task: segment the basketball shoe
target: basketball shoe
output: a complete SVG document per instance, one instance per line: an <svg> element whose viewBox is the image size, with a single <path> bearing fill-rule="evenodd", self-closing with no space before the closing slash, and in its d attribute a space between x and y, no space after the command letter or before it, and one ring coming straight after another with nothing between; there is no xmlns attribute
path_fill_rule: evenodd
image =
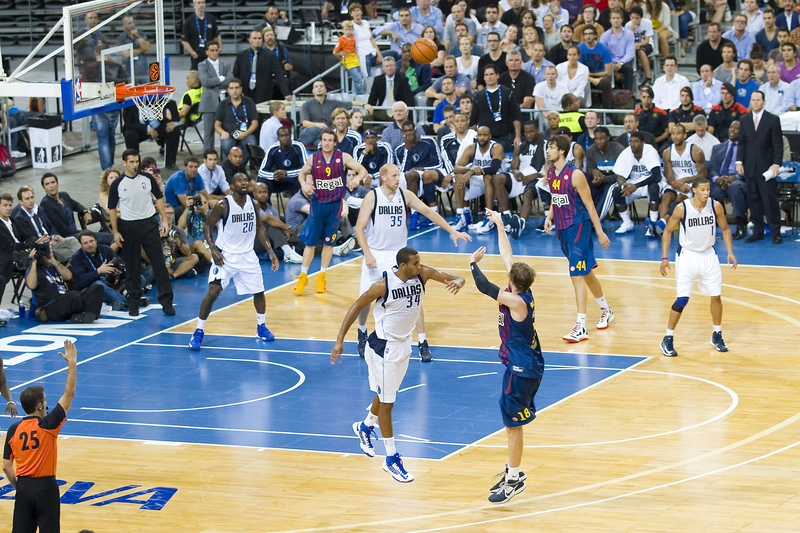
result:
<svg viewBox="0 0 800 533"><path fill-rule="evenodd" d="M501 488L497 492L492 494L488 499L491 503L504 503L510 500L515 495L523 491L527 487L522 479L518 479L516 480L505 480Z"/></svg>
<svg viewBox="0 0 800 533"><path fill-rule="evenodd" d="M326 292L326 272L321 272L317 274L316 287L316 293L322 293Z"/></svg>
<svg viewBox="0 0 800 533"><path fill-rule="evenodd" d="M432 354L428 345L427 340L419 343L418 346L421 362L425 363L430 362L433 360Z"/></svg>
<svg viewBox="0 0 800 533"><path fill-rule="evenodd" d="M259 324L257 327L257 337L263 340L268 341L273 341L275 338L273 334L269 331L265 324Z"/></svg>
<svg viewBox="0 0 800 533"><path fill-rule="evenodd" d="M196 329L191 338L189 345L190 349L197 351L201 350L201 346L204 336L204 330L200 329Z"/></svg>
<svg viewBox="0 0 800 533"><path fill-rule="evenodd" d="M378 438L373 427L368 427L362 422L354 422L352 428L354 432L359 438L360 447L365 454L370 457L375 457L375 452L371 438Z"/></svg>
<svg viewBox="0 0 800 533"><path fill-rule="evenodd" d="M678 352L674 349L673 344L673 336L669 335L665 335L660 346L663 355L669 357L674 357L678 356ZM713 343L713 336L712 338L712 345Z"/></svg>
<svg viewBox="0 0 800 533"><path fill-rule="evenodd" d="M413 476L405 470L402 460L398 452L392 456L386 458L382 466L383 470L391 474L394 479L399 482L405 483L413 481Z"/></svg>
<svg viewBox="0 0 800 533"><path fill-rule="evenodd" d="M513 239L519 239L521 235L525 228L526 221L517 215L516 214L512 216L510 224L511 228L510 234Z"/></svg>
<svg viewBox="0 0 800 533"><path fill-rule="evenodd" d="M458 213L454 222L452 226L455 231L461 231L466 229L468 225L466 218L462 213Z"/></svg>
<svg viewBox="0 0 800 533"><path fill-rule="evenodd" d="M722 352L727 352L728 348L724 341L722 337L722 332L713 332L712 337L710 343L715 347L717 351Z"/></svg>
<svg viewBox="0 0 800 533"><path fill-rule="evenodd" d="M572 343L576 343L580 342L584 340L588 340L588 334L585 326L577 322L575 326L570 333L562 337L563 340Z"/></svg>
<svg viewBox="0 0 800 533"><path fill-rule="evenodd" d="M495 477L502 476L501 480L496 483L490 490L490 492L495 493L499 492L503 486L506 482L508 473L508 464L506 464L504 472L496 475ZM523 481L527 479L527 475L522 471L520 469L518 480Z"/></svg>
<svg viewBox="0 0 800 533"><path fill-rule="evenodd" d="M307 274L301 273L297 280L297 282L293 290L295 294L299 295L303 293L305 287L308 283L308 279Z"/></svg>
<svg viewBox="0 0 800 533"><path fill-rule="evenodd" d="M614 232L617 234L624 234L633 231L635 228L633 221L629 220L625 221L623 221L622 225Z"/></svg>
<svg viewBox="0 0 800 533"><path fill-rule="evenodd" d="M365 350L368 338L368 334L367 331L362 331L358 328L358 353L361 358L365 358Z"/></svg>
<svg viewBox="0 0 800 533"><path fill-rule="evenodd" d="M614 320L615 316L613 312L610 307L606 307L608 308L601 309L601 314L600 318L597 323L597 329L607 329L610 323Z"/></svg>
<svg viewBox="0 0 800 533"><path fill-rule="evenodd" d="M418 212L412 212L409 217L409 229L412 230L416 230L420 229L420 225L419 216Z"/></svg>
<svg viewBox="0 0 800 533"><path fill-rule="evenodd" d="M488 215L486 215L475 231L479 234L487 234L491 232L495 225L490 219Z"/></svg>

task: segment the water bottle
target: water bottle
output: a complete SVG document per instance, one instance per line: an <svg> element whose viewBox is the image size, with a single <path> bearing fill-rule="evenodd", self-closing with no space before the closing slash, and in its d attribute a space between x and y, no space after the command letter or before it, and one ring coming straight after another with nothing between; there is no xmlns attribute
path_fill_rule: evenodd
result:
<svg viewBox="0 0 800 533"><path fill-rule="evenodd" d="M24 305L21 301L19 304L19 319L24 319L26 315L26 310Z"/></svg>

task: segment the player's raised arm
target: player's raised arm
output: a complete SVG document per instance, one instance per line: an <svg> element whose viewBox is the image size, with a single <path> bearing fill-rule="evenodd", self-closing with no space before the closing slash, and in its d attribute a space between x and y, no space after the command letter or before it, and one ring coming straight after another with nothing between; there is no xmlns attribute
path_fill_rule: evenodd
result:
<svg viewBox="0 0 800 533"><path fill-rule="evenodd" d="M372 254L367 241L365 231L374 210L376 194L370 191L364 198L361 205L358 218L355 229L355 235L364 255L366 262L368 268L373 269L377 267L377 262Z"/></svg>
<svg viewBox="0 0 800 533"><path fill-rule="evenodd" d="M573 186L579 194L587 212L589 215L598 237L598 242L604 249L609 247L610 241L602 229L601 221L595 209L590 190L585 176L582 171L576 170L572 175L572 180Z"/></svg>
<svg viewBox="0 0 800 533"><path fill-rule="evenodd" d="M723 238L727 251L727 260L728 264L731 264L731 269L735 270L737 266L737 261L734 255L732 245L732 234L727 222L724 209L720 202L709 198L709 201L713 201L713 206L718 224L722 231Z"/></svg>
<svg viewBox="0 0 800 533"><path fill-rule="evenodd" d="M444 284L449 292L456 295L464 285L466 280L463 277L439 270L433 267L423 264L421 266L420 275L425 283L430 279Z"/></svg>
<svg viewBox="0 0 800 533"><path fill-rule="evenodd" d="M481 247L472 254L470 260L470 267L476 286L480 292L490 297L499 303L508 307L512 313L512 317L516 320L522 320L527 313L527 305L523 299L516 294L506 291L501 291L499 287L488 280L479 267L478 264L485 254L485 247ZM506 233L501 231L500 233Z"/></svg>
<svg viewBox="0 0 800 533"><path fill-rule="evenodd" d="M351 326L363 309L367 308L371 303L384 295L386 291L386 284L385 278L375 283L355 301L347 313L342 324L335 344L331 354L331 365L337 361L341 362L340 356L344 348L344 339Z"/></svg>
<svg viewBox="0 0 800 533"><path fill-rule="evenodd" d="M430 220L449 233L455 245L458 245L458 241L462 239L465 243L473 241L471 236L464 232L458 232L443 219L439 213L420 200L415 194L407 189L403 189L404 198L408 207L421 213Z"/></svg>
<svg viewBox="0 0 800 533"><path fill-rule="evenodd" d="M677 228L685 213L684 204L680 203L675 206L672 214L669 219L662 235L662 253L660 271L663 276L666 276L669 269L669 260L668 255L673 231Z"/></svg>
<svg viewBox="0 0 800 533"><path fill-rule="evenodd" d="M514 262L513 255L508 237L504 229L501 230L504 226L501 213L488 209L487 208L486 213L495 224L498 229L498 245L500 254L505 268L509 273ZM500 224L498 227L498 220Z"/></svg>

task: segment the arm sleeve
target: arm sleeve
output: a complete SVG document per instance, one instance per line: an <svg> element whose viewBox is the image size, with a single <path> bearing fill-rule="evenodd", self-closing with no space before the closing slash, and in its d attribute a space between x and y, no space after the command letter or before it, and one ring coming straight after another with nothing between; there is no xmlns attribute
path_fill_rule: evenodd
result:
<svg viewBox="0 0 800 533"><path fill-rule="evenodd" d="M650 176L646 179L634 184L638 188L650 185L651 184L658 183L661 179L661 166L652 167Z"/></svg>
<svg viewBox="0 0 800 533"><path fill-rule="evenodd" d="M490 165L487 167L482 167L485 174L489 175L493 175L497 174L501 167L503 161L500 159L495 159L493 158Z"/></svg>
<svg viewBox="0 0 800 533"><path fill-rule="evenodd" d="M477 263L472 262L470 266L473 278L479 291L484 294L496 300L500 291L499 287L491 283L485 276L480 269Z"/></svg>

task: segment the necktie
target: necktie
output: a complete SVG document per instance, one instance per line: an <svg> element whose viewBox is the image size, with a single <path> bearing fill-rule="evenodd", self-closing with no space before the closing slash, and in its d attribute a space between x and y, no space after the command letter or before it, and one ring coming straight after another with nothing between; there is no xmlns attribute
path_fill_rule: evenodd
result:
<svg viewBox="0 0 800 533"><path fill-rule="evenodd" d="M43 236L47 233L44 229L40 221L38 216L34 215L32 218L33 220L38 233L39 233L39 236Z"/></svg>
<svg viewBox="0 0 800 533"><path fill-rule="evenodd" d="M756 115L754 115L754 127L756 131L757 131L759 123L759 117Z"/></svg>
<svg viewBox="0 0 800 533"><path fill-rule="evenodd" d="M257 58L258 52L254 51L252 55L251 66L251 73L249 83L249 89L254 90L256 86L256 72Z"/></svg>
<svg viewBox="0 0 800 533"><path fill-rule="evenodd" d="M393 88L393 80L391 80L387 79L387 107L392 107L395 102L395 100Z"/></svg>
<svg viewBox="0 0 800 533"><path fill-rule="evenodd" d="M725 159L721 168L721 172L731 172L731 165L734 160L734 153L736 150L737 143L732 141L731 141L729 145Z"/></svg>

